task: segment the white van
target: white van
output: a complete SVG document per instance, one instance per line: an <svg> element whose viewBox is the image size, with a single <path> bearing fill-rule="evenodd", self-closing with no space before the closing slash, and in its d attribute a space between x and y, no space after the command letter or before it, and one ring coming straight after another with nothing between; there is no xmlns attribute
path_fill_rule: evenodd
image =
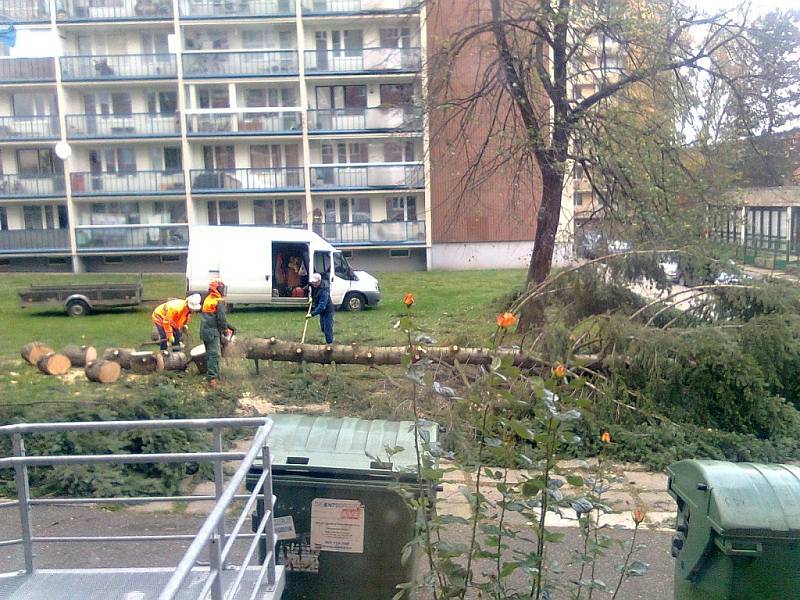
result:
<svg viewBox="0 0 800 600"><path fill-rule="evenodd" d="M307 285L309 273L317 272L329 281L331 297L336 306L346 310L356 311L379 303L381 295L377 279L363 271L354 271L342 254L320 236L308 230L288 228L237 226L191 226L187 263L187 293L205 293L210 279L218 278L225 282L227 288L226 299L231 305L266 304L306 306L308 293L302 289Z"/></svg>

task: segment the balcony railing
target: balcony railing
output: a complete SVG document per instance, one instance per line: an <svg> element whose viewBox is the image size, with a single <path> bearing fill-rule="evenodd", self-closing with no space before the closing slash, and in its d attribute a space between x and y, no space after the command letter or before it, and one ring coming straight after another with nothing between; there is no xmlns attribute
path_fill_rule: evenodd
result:
<svg viewBox="0 0 800 600"><path fill-rule="evenodd" d="M294 16L295 12L294 0L181 0L180 7L181 17L190 19L240 17Z"/></svg>
<svg viewBox="0 0 800 600"><path fill-rule="evenodd" d="M72 195L77 196L110 195L145 194L180 194L185 192L183 172L138 171L134 172L107 173L75 172L71 174L71 180Z"/></svg>
<svg viewBox="0 0 800 600"><path fill-rule="evenodd" d="M303 169L299 167L286 167L284 168L250 168L228 169L200 169L191 171L191 188L193 192L206 193L243 191L260 192L285 191L302 191L304 187Z"/></svg>
<svg viewBox="0 0 800 600"><path fill-rule="evenodd" d="M141 225L109 226L76 226L76 244L79 251L137 250L141 251L152 250L182 250L187 248L189 238L188 225L162 224L150 225Z"/></svg>
<svg viewBox="0 0 800 600"><path fill-rule="evenodd" d="M379 131L383 132L394 131L421 131L423 126L422 109L415 107L389 107L385 108L356 108L313 110L308 110L309 131L314 132L346 132Z"/></svg>
<svg viewBox="0 0 800 600"><path fill-rule="evenodd" d="M424 173L422 163L381 163L379 164L357 164L322 166L315 166L311 168L311 190L348 189L382 189L405 188L424 188Z"/></svg>
<svg viewBox="0 0 800 600"><path fill-rule="evenodd" d="M0 198L29 197L53 197L64 196L65 192L65 184L63 175L55 174L9 174L5 175L0 175Z"/></svg>
<svg viewBox="0 0 800 600"><path fill-rule="evenodd" d="M303 14L308 15L373 13L392 12L413 12L418 11L422 0L303 0Z"/></svg>
<svg viewBox="0 0 800 600"><path fill-rule="evenodd" d="M314 231L334 244L395 244L424 243L426 238L426 225L424 221L401 221L399 222L373 222L351 223L314 223Z"/></svg>
<svg viewBox="0 0 800 600"><path fill-rule="evenodd" d="M59 123L57 115L49 116L6 116L0 117L0 141L17 140L45 140L58 139L60 135Z"/></svg>
<svg viewBox="0 0 800 600"><path fill-rule="evenodd" d="M228 112L195 114L187 115L187 134L197 136L246 135L301 134L301 117L299 111L262 112L269 109L254 109L258 112Z"/></svg>
<svg viewBox="0 0 800 600"><path fill-rule="evenodd" d="M146 54L138 55L125 55L69 56L61 58L62 80L67 81L113 80L150 79L168 79L177 77L175 56L171 54Z"/></svg>
<svg viewBox="0 0 800 600"><path fill-rule="evenodd" d="M88 2L84 0L66 0L59 3L59 9L57 15L57 21L77 21L82 22L124 20L160 20L172 18L172 0L116 0L112 2Z"/></svg>
<svg viewBox="0 0 800 600"><path fill-rule="evenodd" d="M47 0L0 0L0 14L10 19L16 23L29 23L50 22L49 3Z"/></svg>
<svg viewBox="0 0 800 600"><path fill-rule="evenodd" d="M66 115L67 136L71 138L130 138L159 137L172 137L180 135L180 118L177 113L169 115L142 113L123 115L79 114Z"/></svg>
<svg viewBox="0 0 800 600"><path fill-rule="evenodd" d="M48 57L42 57L40 58L0 58L0 83L37 82L55 82L55 67L54 58Z"/></svg>
<svg viewBox="0 0 800 600"><path fill-rule="evenodd" d="M293 50L280 50L276 51L240 51L232 52L224 51L183 53L183 60L184 77L191 78L238 77L262 77L296 75L298 71L297 52Z"/></svg>
<svg viewBox="0 0 800 600"><path fill-rule="evenodd" d="M421 70L420 48L363 48L361 49L326 50L306 50L305 55L305 64L306 72L310 74L345 73L357 73L372 72L376 73L397 72L415 72Z"/></svg>
<svg viewBox="0 0 800 600"><path fill-rule="evenodd" d="M68 229L41 229L33 230L23 229L21 230L8 230L0 231L0 252L5 254L14 253L32 253L66 251L70 250L69 233Z"/></svg>

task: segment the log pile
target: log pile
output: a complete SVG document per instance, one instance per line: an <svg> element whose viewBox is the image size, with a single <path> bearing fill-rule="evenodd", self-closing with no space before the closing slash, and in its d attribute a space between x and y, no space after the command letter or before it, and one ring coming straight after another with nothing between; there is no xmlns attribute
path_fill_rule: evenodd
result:
<svg viewBox="0 0 800 600"><path fill-rule="evenodd" d="M70 360L66 355L51 352L51 353L43 355L39 358L36 364L37 368L42 372L49 375L62 375L67 373L71 366Z"/></svg>
<svg viewBox="0 0 800 600"><path fill-rule="evenodd" d="M101 359L87 364L84 370L86 377L91 381L105 384L114 382L118 380L121 374L121 367L117 362Z"/></svg>
<svg viewBox="0 0 800 600"><path fill-rule="evenodd" d="M21 355L26 361L35 366L37 365L39 358L45 355L54 353L54 350L50 347L40 342L31 342L25 345L24 345L21 351Z"/></svg>
<svg viewBox="0 0 800 600"><path fill-rule="evenodd" d="M108 361L112 361L118 363L122 369L130 369L131 361L131 355L136 350L129 348L108 348L103 352L102 359Z"/></svg>
<svg viewBox="0 0 800 600"><path fill-rule="evenodd" d="M84 367L89 363L95 361L97 358L97 350L92 346L88 346L68 345L63 348L61 353L68 357L72 367Z"/></svg>

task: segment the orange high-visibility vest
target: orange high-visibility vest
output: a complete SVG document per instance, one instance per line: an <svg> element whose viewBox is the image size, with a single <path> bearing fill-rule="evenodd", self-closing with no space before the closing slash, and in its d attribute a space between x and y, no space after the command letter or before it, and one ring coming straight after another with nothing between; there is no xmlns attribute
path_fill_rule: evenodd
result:
<svg viewBox="0 0 800 600"><path fill-rule="evenodd" d="M153 323L163 328L168 339L172 338L174 335L173 329L179 329L187 325L190 313L187 300L182 299L174 299L161 304L153 312L152 317Z"/></svg>

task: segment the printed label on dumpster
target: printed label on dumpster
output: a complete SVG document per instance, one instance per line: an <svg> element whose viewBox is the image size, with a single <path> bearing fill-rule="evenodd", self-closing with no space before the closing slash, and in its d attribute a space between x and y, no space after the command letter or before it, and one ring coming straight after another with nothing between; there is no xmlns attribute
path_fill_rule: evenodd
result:
<svg viewBox="0 0 800 600"><path fill-rule="evenodd" d="M352 553L363 553L364 531L364 507L359 500L350 500L318 498L313 500L311 514L311 545L316 549L335 552Z"/></svg>
<svg viewBox="0 0 800 600"><path fill-rule="evenodd" d="M278 540L289 540L294 539L297 537L292 516L285 516L283 517L276 517L274 520L274 529Z"/></svg>
<svg viewBox="0 0 800 600"><path fill-rule="evenodd" d="M304 533L293 541L282 541L277 544L277 563L284 566L287 571L311 573L319 573L319 550L311 548L309 533Z"/></svg>

